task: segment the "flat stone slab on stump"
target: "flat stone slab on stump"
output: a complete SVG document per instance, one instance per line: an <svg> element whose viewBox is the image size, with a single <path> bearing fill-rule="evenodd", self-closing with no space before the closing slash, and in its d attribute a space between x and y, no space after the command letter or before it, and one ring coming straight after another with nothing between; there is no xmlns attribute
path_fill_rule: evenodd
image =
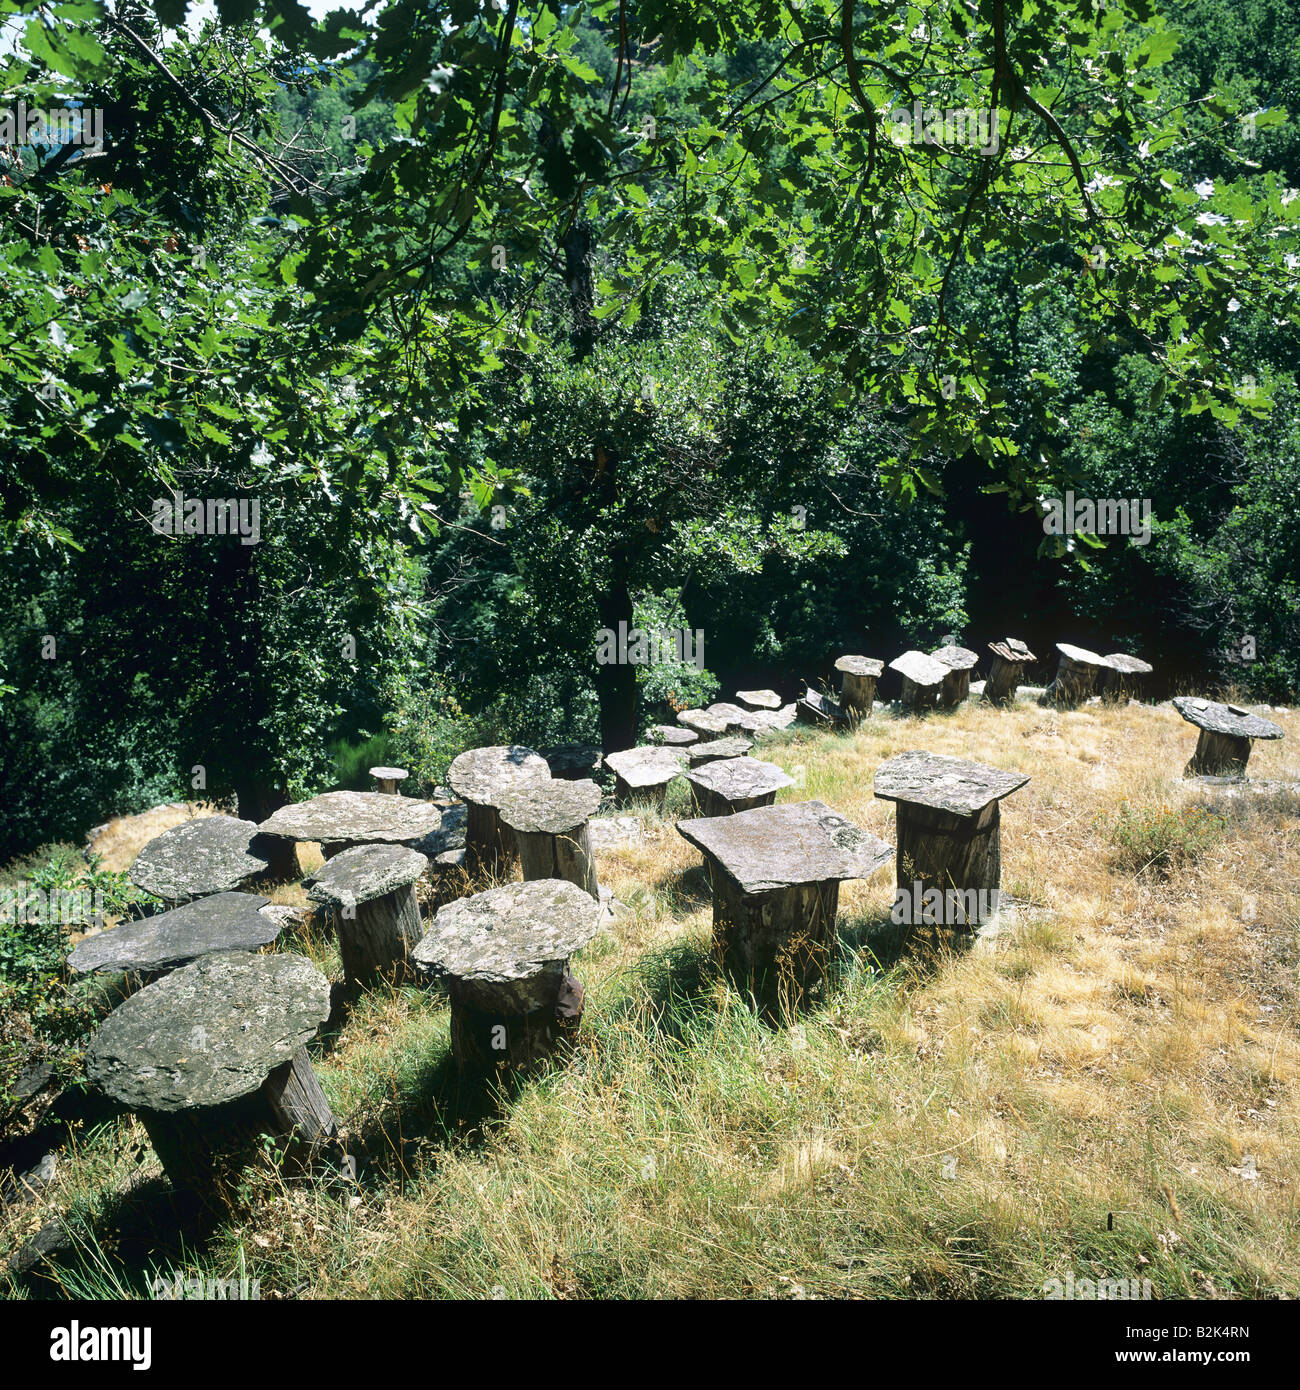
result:
<svg viewBox="0 0 1300 1390"><path fill-rule="evenodd" d="M893 857L893 847L855 826L818 800L745 810L732 816L679 821L676 828L684 838L715 861L746 894L759 894L791 886L868 877Z"/></svg>
<svg viewBox="0 0 1300 1390"><path fill-rule="evenodd" d="M710 761L687 774L687 781L726 802L731 803L756 797L774 795L777 791L794 784L793 779L775 764L744 756Z"/></svg>
<svg viewBox="0 0 1300 1390"><path fill-rule="evenodd" d="M1284 731L1279 725L1239 707L1189 696L1175 697L1172 703L1184 720L1212 733L1247 739L1275 739L1283 737Z"/></svg>
<svg viewBox="0 0 1300 1390"><path fill-rule="evenodd" d="M261 832L296 840L322 843L367 844L381 843L408 844L440 829L442 824L442 809L432 803L412 798L374 792L333 791L281 808L259 826Z"/></svg>
<svg viewBox="0 0 1300 1390"><path fill-rule="evenodd" d="M721 737L727 733L728 725L727 719L703 709L691 709L678 712L677 721L685 727L694 731L703 737Z"/></svg>
<svg viewBox="0 0 1300 1390"><path fill-rule="evenodd" d="M520 785L550 780L551 772L546 760L533 750L522 746L510 745L474 749L461 754L451 764L448 771L448 783L463 800L479 805L495 805L498 795Z"/></svg>
<svg viewBox="0 0 1300 1390"><path fill-rule="evenodd" d="M741 758L753 748L753 743L748 739L736 736L695 744L684 750L692 768L704 765L716 760Z"/></svg>
<svg viewBox="0 0 1300 1390"><path fill-rule="evenodd" d="M895 756L882 765L875 774L874 793L877 798L921 806L962 818L975 818L991 803L1003 799L1031 780L1027 775L1007 772L963 759L913 750Z"/></svg>
<svg viewBox="0 0 1300 1390"><path fill-rule="evenodd" d="M990 643L988 649L996 656L1009 663L1016 664L1035 662L1037 659L1025 643L1013 638L1007 638L999 643Z"/></svg>
<svg viewBox="0 0 1300 1390"><path fill-rule="evenodd" d="M835 670L861 677L878 678L882 675L884 666L882 661L858 655L845 655L838 658L835 663Z"/></svg>
<svg viewBox="0 0 1300 1390"><path fill-rule="evenodd" d="M1123 675L1144 675L1152 673L1153 667L1150 663L1131 655L1120 653L1112 653L1104 657L1105 662L1114 670Z"/></svg>
<svg viewBox="0 0 1300 1390"><path fill-rule="evenodd" d="M644 746L611 754L605 759L606 763L629 788L636 789L662 786L682 773L687 763L686 752L659 746Z"/></svg>
<svg viewBox="0 0 1300 1390"><path fill-rule="evenodd" d="M602 793L596 783L589 781L556 781L517 788L501 796L498 808L505 823L515 831L528 834L563 835L585 824L599 807Z"/></svg>
<svg viewBox="0 0 1300 1390"><path fill-rule="evenodd" d="M240 951L253 952L277 939L283 924L260 910L269 905L269 898L234 891L209 895L174 909L140 921L123 924L83 939L69 957L69 968L80 974L101 971L166 971L212 953Z"/></svg>
<svg viewBox="0 0 1300 1390"><path fill-rule="evenodd" d="M256 840L260 829L255 823L226 816L198 817L166 830L143 847L128 871L131 882L144 891L171 902L236 890L268 872L270 857Z"/></svg>
<svg viewBox="0 0 1300 1390"><path fill-rule="evenodd" d="M700 737L699 733L695 730L680 726L655 725L650 727L647 733L661 744L669 746L684 746L696 743Z"/></svg>
<svg viewBox="0 0 1300 1390"><path fill-rule="evenodd" d="M889 663L890 669L895 670L915 685L926 689L940 686L950 669L941 662L917 650L909 650Z"/></svg>
<svg viewBox="0 0 1300 1390"><path fill-rule="evenodd" d="M198 1109L234 1101L257 1090L275 1067L290 1061L330 1014L330 983L305 956L290 954L255 955L242 952L207 956L168 975L125 1000L103 1024L86 1050L87 1079L128 1108L167 1112Z"/></svg>
<svg viewBox="0 0 1300 1390"><path fill-rule="evenodd" d="M975 652L957 645L950 644L939 648L931 656L951 671L967 671L973 669L978 661L978 656Z"/></svg>
<svg viewBox="0 0 1300 1390"><path fill-rule="evenodd" d="M743 705L754 710L769 710L774 711L780 709L782 704L780 697L776 692L769 689L736 691L736 699Z"/></svg>
<svg viewBox="0 0 1300 1390"><path fill-rule="evenodd" d="M364 904L413 884L428 870L428 857L413 849L391 844L363 844L338 853L305 881L308 899L337 908Z"/></svg>

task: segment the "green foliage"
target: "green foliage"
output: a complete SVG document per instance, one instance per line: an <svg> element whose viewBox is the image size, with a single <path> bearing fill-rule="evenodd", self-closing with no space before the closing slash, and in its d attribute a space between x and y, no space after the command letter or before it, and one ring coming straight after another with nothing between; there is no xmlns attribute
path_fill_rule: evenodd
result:
<svg viewBox="0 0 1300 1390"><path fill-rule="evenodd" d="M402 789L416 796L431 796L437 786L444 785L448 766L460 752L491 741L486 735L482 722L467 715L445 681L433 673L422 688L412 690L400 709L391 718L388 739L388 756L411 774Z"/></svg>
<svg viewBox="0 0 1300 1390"><path fill-rule="evenodd" d="M1136 806L1125 799L1113 817L1099 816L1098 828L1119 851L1118 858L1121 864L1138 872L1151 868L1158 876L1166 877L1185 865L1198 861L1223 839L1228 826L1226 818L1204 807Z"/></svg>

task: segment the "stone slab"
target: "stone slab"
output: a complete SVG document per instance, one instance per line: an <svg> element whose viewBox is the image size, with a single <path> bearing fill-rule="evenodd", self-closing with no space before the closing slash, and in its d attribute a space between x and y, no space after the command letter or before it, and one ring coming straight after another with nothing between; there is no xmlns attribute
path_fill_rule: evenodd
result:
<svg viewBox="0 0 1300 1390"><path fill-rule="evenodd" d="M736 700L748 708L756 710L769 710L774 711L780 709L782 703L780 697L776 692L769 689L736 691Z"/></svg>
<svg viewBox="0 0 1300 1390"><path fill-rule="evenodd" d="M932 657L952 671L964 671L972 669L978 664L978 654L961 646L949 644L941 647L932 653Z"/></svg>
<svg viewBox="0 0 1300 1390"><path fill-rule="evenodd" d="M975 818L990 804L1011 794L1031 780L1027 775L1004 771L963 759L916 750L911 750L897 755L881 765L874 776L874 793L877 798L921 806L966 818Z"/></svg>
<svg viewBox="0 0 1300 1390"><path fill-rule="evenodd" d="M270 858L257 839L259 827L252 822L221 815L193 818L167 830L144 846L129 869L130 881L145 892L172 901L231 891L248 884L268 870Z"/></svg>
<svg viewBox="0 0 1300 1390"><path fill-rule="evenodd" d="M1277 739L1283 737L1283 729L1272 721L1251 713L1241 707L1189 696L1175 697L1172 702L1184 720L1210 732L1249 739Z"/></svg>
<svg viewBox="0 0 1300 1390"><path fill-rule="evenodd" d="M792 778L776 765L755 758L743 757L710 761L686 774L686 780L731 801L773 793L794 784Z"/></svg>
<svg viewBox="0 0 1300 1390"><path fill-rule="evenodd" d="M441 828L442 809L432 803L412 798L375 792L333 791L281 808L258 827L262 832L300 841L359 844L376 843L410 843Z"/></svg>
<svg viewBox="0 0 1300 1390"><path fill-rule="evenodd" d="M890 669L895 670L918 686L926 688L940 686L950 669L941 662L917 650L909 650L889 663Z"/></svg>
<svg viewBox="0 0 1300 1390"><path fill-rule="evenodd" d="M845 655L838 658L835 663L835 669L841 672L864 677L878 678L883 674L884 665L881 660L869 658L859 655Z"/></svg>
<svg viewBox="0 0 1300 1390"><path fill-rule="evenodd" d="M684 750L693 769L717 760L742 758L754 746L749 739L738 736L734 736L696 744Z"/></svg>
<svg viewBox="0 0 1300 1390"><path fill-rule="evenodd" d="M500 798L498 808L503 822L514 830L525 833L564 834L574 831L586 823L600 806L601 790L594 781L555 781L527 786L510 791Z"/></svg>
<svg viewBox="0 0 1300 1390"><path fill-rule="evenodd" d="M282 926L260 910L269 905L269 899L253 894L230 891L204 896L182 906L139 921L128 922L84 938L69 957L69 966L76 973L168 970L214 952L255 951L277 939Z"/></svg>
<svg viewBox="0 0 1300 1390"><path fill-rule="evenodd" d="M415 883L428 869L428 856L413 849L393 844L364 844L339 852L305 881L308 899L334 907L351 907L369 902Z"/></svg>
<svg viewBox="0 0 1300 1390"><path fill-rule="evenodd" d="M687 764L687 751L659 746L644 746L610 754L604 761L631 789L663 786L683 772Z"/></svg>
<svg viewBox="0 0 1300 1390"><path fill-rule="evenodd" d="M451 764L448 771L448 782L461 799L479 805L495 805L498 795L517 786L550 779L551 771L546 761L532 749L517 745L471 749L459 755Z"/></svg>

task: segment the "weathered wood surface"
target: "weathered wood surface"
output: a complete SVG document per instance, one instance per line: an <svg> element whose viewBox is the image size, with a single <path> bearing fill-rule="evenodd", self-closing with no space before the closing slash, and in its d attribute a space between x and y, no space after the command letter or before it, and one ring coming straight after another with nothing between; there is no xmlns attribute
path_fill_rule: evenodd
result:
<svg viewBox="0 0 1300 1390"><path fill-rule="evenodd" d="M806 686L804 695L797 703L797 717L802 722L811 724L836 727L847 723L848 715L838 703L816 691L810 686Z"/></svg>
<svg viewBox="0 0 1300 1390"><path fill-rule="evenodd" d="M911 750L894 756L878 768L874 780L874 794L877 798L924 807L961 817L976 817L991 803L1006 797L1028 783L1028 775L1005 771L964 759L917 750Z"/></svg>
<svg viewBox="0 0 1300 1390"><path fill-rule="evenodd" d="M835 949L839 883L835 881L796 884L755 894L746 893L725 873L714 874L713 923L714 948L722 963L751 988L774 987L785 1009L799 1006L807 990L824 976Z"/></svg>
<svg viewBox="0 0 1300 1390"><path fill-rule="evenodd" d="M1141 659L1125 653L1112 653L1105 656L1108 667L1099 673L1099 686L1101 697L1107 703L1124 703L1140 689L1144 677L1152 673L1152 665Z"/></svg>
<svg viewBox="0 0 1300 1390"><path fill-rule="evenodd" d="M524 880L555 878L571 881L599 901L599 890L590 840L589 821L601 802L600 788L592 781L554 782L521 788L502 797L500 812L504 823L514 831L518 840Z"/></svg>
<svg viewBox="0 0 1300 1390"><path fill-rule="evenodd" d="M470 750L458 756L449 767L448 780L452 788L468 805L466 841L466 870L472 875L485 870L506 874L518 856L518 846L513 833L501 823L496 803L502 794L519 786L551 780L551 772L547 762L531 749L516 744Z"/></svg>
<svg viewBox="0 0 1300 1390"><path fill-rule="evenodd" d="M221 815L197 817L167 830L145 845L127 871L131 882L144 891L174 904L214 894L238 890L270 874L274 857L271 846L253 822Z"/></svg>
<svg viewBox="0 0 1300 1390"><path fill-rule="evenodd" d="M1040 706L1055 705L1062 708L1072 708L1082 703L1093 694L1100 674L1110 668L1106 658L1094 652L1066 643L1056 643L1059 658L1056 675L1039 700Z"/></svg>
<svg viewBox="0 0 1300 1390"><path fill-rule="evenodd" d="M843 709L860 718L868 717L873 707L876 683L883 672L883 661L858 655L844 655L836 660L835 669L842 673L840 703Z"/></svg>
<svg viewBox="0 0 1300 1390"><path fill-rule="evenodd" d="M695 744L685 749L690 766L695 768L717 760L738 758L747 754L754 745L749 739L736 736Z"/></svg>
<svg viewBox="0 0 1300 1390"><path fill-rule="evenodd" d="M1025 665L1038 660L1025 643L1013 638L1006 638L1000 643L989 643L989 650L993 655L991 670L983 692L985 700L994 704L1006 704L1014 702L1018 688L1023 681Z"/></svg>
<svg viewBox="0 0 1300 1390"><path fill-rule="evenodd" d="M416 851L396 845L361 845L338 854L307 881L308 898L327 906L335 923L345 977L351 985L367 985L380 978L401 979L406 975L410 951L423 935L415 884L428 871L428 857Z"/></svg>
<svg viewBox="0 0 1300 1390"><path fill-rule="evenodd" d="M721 816L772 804L778 791L795 783L780 767L748 756L711 761L686 774L686 779L691 786L697 808L702 816Z"/></svg>
<svg viewBox="0 0 1300 1390"><path fill-rule="evenodd" d="M931 656L948 669L940 688L939 703L943 708L953 708L969 697L971 674L978 661L977 653L960 646L951 644L938 648Z"/></svg>
<svg viewBox="0 0 1300 1390"><path fill-rule="evenodd" d="M282 925L259 910L270 903L267 898L247 893L223 892L203 897L174 909L143 920L128 922L84 938L68 958L69 967L76 973L137 971L151 973L170 970L205 955L234 951L254 951L275 941Z"/></svg>
<svg viewBox="0 0 1300 1390"><path fill-rule="evenodd" d="M995 905L1000 887L1000 802L992 801L976 816L957 816L923 806L899 802L897 809L897 836L896 873L898 890L909 893L916 884L922 895L934 888L941 892L974 890L986 894L984 901ZM977 909L973 920L948 922L952 926L975 926L983 919Z"/></svg>
<svg viewBox="0 0 1300 1390"><path fill-rule="evenodd" d="M751 709L775 711L780 709L782 704L780 697L776 692L769 689L736 691L736 699L743 705Z"/></svg>
<svg viewBox="0 0 1300 1390"><path fill-rule="evenodd" d="M1200 729L1196 748L1184 771L1185 776L1198 776L1244 778L1252 747L1252 739Z"/></svg>

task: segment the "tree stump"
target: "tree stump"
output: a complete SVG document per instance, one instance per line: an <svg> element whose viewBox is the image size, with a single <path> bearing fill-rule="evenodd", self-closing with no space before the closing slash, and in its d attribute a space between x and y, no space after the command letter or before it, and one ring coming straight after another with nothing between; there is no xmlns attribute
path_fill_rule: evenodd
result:
<svg viewBox="0 0 1300 1390"><path fill-rule="evenodd" d="M836 660L834 668L842 673L840 697L840 706L860 719L870 715L873 707L876 683L883 671L883 662L857 655L844 655Z"/></svg>
<svg viewBox="0 0 1300 1390"><path fill-rule="evenodd" d="M782 707L782 701L777 693L769 689L737 691L736 698L742 705L752 710L776 711Z"/></svg>
<svg viewBox="0 0 1300 1390"><path fill-rule="evenodd" d="M126 923L84 938L67 959L73 973L108 972L139 973L146 976L164 973L205 955L238 951L255 951L277 940L282 924L260 910L270 904L267 898L242 892L223 892L203 897L152 917Z"/></svg>
<svg viewBox="0 0 1300 1390"><path fill-rule="evenodd" d="M87 1080L139 1117L174 1188L219 1213L239 1165L250 1156L262 1134L293 1138L295 1159L310 1157L337 1134L337 1124L312 1070L304 1047L330 1012L329 982L306 958L296 955L257 955L241 952L206 956L171 973L128 998L101 1026L86 1051Z"/></svg>
<svg viewBox="0 0 1300 1390"><path fill-rule="evenodd" d="M426 975L446 980L451 1006L451 1037L454 1060L462 1073L530 1070L552 1057L578 1031L583 1007L583 991L569 971L569 957L596 936L601 916L600 904L576 884L556 878L496 887L442 907L411 958Z"/></svg>
<svg viewBox="0 0 1300 1390"><path fill-rule="evenodd" d="M1112 653L1104 657L1109 669L1102 670L1100 678L1100 692L1104 703L1126 703L1141 686L1143 678L1152 673L1153 668L1149 663L1128 654Z"/></svg>
<svg viewBox="0 0 1300 1390"><path fill-rule="evenodd" d="M805 683L805 694L796 703L797 717L801 722L824 727L841 727L848 723L848 715L838 703L816 691Z"/></svg>
<svg viewBox="0 0 1300 1390"><path fill-rule="evenodd" d="M1027 783L1030 778L961 759L916 750L893 756L876 771L874 796L896 803L897 839L896 873L899 902L921 901L932 890L956 910L943 912L942 925L974 927L996 912L1000 885L1000 801Z"/></svg>
<svg viewBox="0 0 1300 1390"><path fill-rule="evenodd" d="M524 881L561 879L575 884L599 902L599 891L588 822L601 803L601 789L592 781L555 781L522 787L503 795L499 808L502 820L517 836Z"/></svg>
<svg viewBox="0 0 1300 1390"><path fill-rule="evenodd" d="M683 749L692 768L699 767L716 760L740 758L747 754L754 745L749 739L738 737L730 737L696 744Z"/></svg>
<svg viewBox="0 0 1300 1390"><path fill-rule="evenodd" d="M353 986L367 985L380 978L399 980L407 977L409 952L421 938L422 928L415 885L428 869L428 857L414 850L399 845L363 845L341 852L307 880L309 898L328 907L336 927L346 982Z"/></svg>
<svg viewBox="0 0 1300 1390"><path fill-rule="evenodd" d="M1060 656L1055 677L1039 701L1040 706L1055 705L1061 708L1073 708L1083 703L1094 691L1098 677L1102 672L1110 669L1107 659L1094 652L1066 643L1056 643Z"/></svg>
<svg viewBox="0 0 1300 1390"><path fill-rule="evenodd" d="M687 763L686 750L658 746L644 746L610 754L605 760L606 765L616 773L616 801L621 807L634 800L647 800L662 813L666 802L667 787L671 781L682 773Z"/></svg>
<svg viewBox="0 0 1300 1390"><path fill-rule="evenodd" d="M127 873L133 885L175 906L214 894L236 891L271 875L274 856L272 847L253 822L219 815L197 817L166 830L142 848Z"/></svg>
<svg viewBox="0 0 1300 1390"><path fill-rule="evenodd" d="M900 701L904 708L917 711L929 709L935 706L944 682L949 673L949 667L918 650L909 650L888 664L891 669L897 671L903 679Z"/></svg>
<svg viewBox="0 0 1300 1390"><path fill-rule="evenodd" d="M983 694L987 702L1000 705L1013 703L1019 686L1023 680L1025 665L1038 660L1025 644L1017 639L1006 638L1000 643L989 643L989 650L993 655L993 661Z"/></svg>
<svg viewBox="0 0 1300 1390"><path fill-rule="evenodd" d="M711 761L685 774L691 787L696 807L700 816L723 816L758 807L772 805L777 791L794 784L792 779L777 765L747 757Z"/></svg>
<svg viewBox="0 0 1300 1390"><path fill-rule="evenodd" d="M963 647L951 644L939 648L931 656L948 669L939 691L939 705L944 708L954 708L969 697L971 673L978 661L977 653Z"/></svg>
<svg viewBox="0 0 1300 1390"><path fill-rule="evenodd" d="M466 867L471 876L486 871L505 876L518 857L518 848L513 832L501 824L497 803L502 793L520 786L551 780L550 768L544 759L527 747L512 745L481 748L462 753L449 765L448 780L454 791L467 804Z"/></svg>
<svg viewBox="0 0 1300 1390"><path fill-rule="evenodd" d="M1183 695L1174 699L1173 704L1183 718L1200 730L1196 750L1185 768L1184 776L1205 776L1244 779L1253 739L1275 739L1283 737L1283 729L1278 725L1240 707Z"/></svg>
<svg viewBox="0 0 1300 1390"><path fill-rule="evenodd" d="M370 776L375 780L377 793L382 794L394 795L398 794L398 784L409 776L407 770L387 767L373 767L369 769Z"/></svg>
<svg viewBox="0 0 1300 1390"><path fill-rule="evenodd" d="M838 886L843 879L868 877L891 858L892 847L856 827L817 800L741 811L733 815L679 822L677 831L704 854L713 884L714 944L722 962L752 987L763 990L774 983L784 1008L796 1008L810 986L823 976L834 949Z"/></svg>

